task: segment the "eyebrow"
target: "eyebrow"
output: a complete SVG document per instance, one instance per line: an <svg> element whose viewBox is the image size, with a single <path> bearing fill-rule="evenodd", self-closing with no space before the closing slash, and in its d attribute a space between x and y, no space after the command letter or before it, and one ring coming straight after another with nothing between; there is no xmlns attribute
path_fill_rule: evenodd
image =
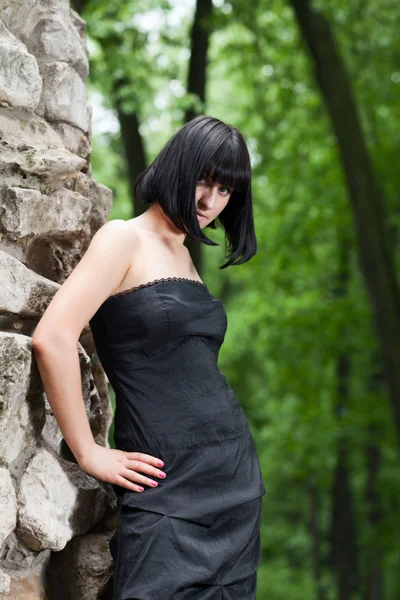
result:
<svg viewBox="0 0 400 600"><path fill-rule="evenodd" d="M221 186L221 187L225 187L231 191L229 192L233 192L234 188L235 190L234 186L232 186L218 182L215 182L215 184ZM208 174L202 173L204 174L200 177L205 179L208 181L210 181L211 180L211 176Z"/></svg>

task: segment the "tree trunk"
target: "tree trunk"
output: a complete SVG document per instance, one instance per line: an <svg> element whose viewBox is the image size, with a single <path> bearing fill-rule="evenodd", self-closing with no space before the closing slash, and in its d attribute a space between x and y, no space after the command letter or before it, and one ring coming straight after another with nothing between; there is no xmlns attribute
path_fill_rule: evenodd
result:
<svg viewBox="0 0 400 600"><path fill-rule="evenodd" d="M331 560L336 577L337 595L338 600L350 600L357 591L357 549L355 529L355 517L353 507L351 484L348 463L348 437L341 432L338 440L337 461L332 492L331 548ZM338 360L337 369L337 376L338 386L335 410L339 426L341 428L343 414L347 407L349 394L349 385L351 370L351 359L348 354L342 353ZM349 244L344 234L340 241L340 256L339 273L334 293L339 298L345 297L347 293L349 276Z"/></svg>
<svg viewBox="0 0 400 600"><path fill-rule="evenodd" d="M328 21L319 13L313 10L309 0L290 0L300 28L314 62L316 80L323 95L337 140L352 208L356 232L359 263L365 280L371 303L376 328L381 346L386 378L389 386L391 405L400 447L400 370L398 366L400 362L400 293L395 271L394 258L389 246L387 233L384 198L374 173L352 93L349 79L339 53Z"/></svg>
<svg viewBox="0 0 400 600"><path fill-rule="evenodd" d="M206 100L205 95L207 67L207 57L209 44L210 30L210 23L212 16L212 0L197 0L195 14L191 32L191 52L188 72L187 87L187 93L196 95L204 108ZM201 277L204 267L202 242L187 239L185 242L197 270ZM185 112L185 122L188 122L198 114L193 105Z"/></svg>
<svg viewBox="0 0 400 600"><path fill-rule="evenodd" d="M378 529L382 521L382 511L378 486L378 476L382 458L379 446L372 441L366 446L366 452L368 475L366 493L366 501L368 508L368 517L371 530L373 534L372 539L376 538ZM381 553L379 548L374 542L368 546L367 572L365 600L383 600L384 596L382 562ZM371 425L369 439L374 440L375 434L374 428Z"/></svg>
<svg viewBox="0 0 400 600"><path fill-rule="evenodd" d="M207 65L207 59L212 13L212 0L197 0L195 14L191 31L191 52L188 72L187 85L187 94L195 94L204 106L206 101L205 96ZM198 113L192 105L185 113L185 122L191 121Z"/></svg>
<svg viewBox="0 0 400 600"><path fill-rule="evenodd" d="M345 441L341 440L339 444L337 464L332 493L333 497L331 529L331 544L332 552L331 556L336 578L338 600L349 600L354 597L357 590L357 554L355 540L353 505L348 468L348 459Z"/></svg>
<svg viewBox="0 0 400 600"><path fill-rule="evenodd" d="M116 102L117 113L120 125L122 139L126 157L131 197L134 211L134 216L140 216L149 206L140 204L134 193L134 185L138 176L147 166L146 162L144 145L142 137L139 130L140 120L136 112L132 112L128 113L124 111L120 103Z"/></svg>
<svg viewBox="0 0 400 600"><path fill-rule="evenodd" d="M322 575L322 568L323 562L321 554L321 541L320 518L320 494L316 485L312 484L309 488L310 505L309 522L309 530L311 541L311 561L315 584L315 596L316 600L325 600L326 596L323 584Z"/></svg>

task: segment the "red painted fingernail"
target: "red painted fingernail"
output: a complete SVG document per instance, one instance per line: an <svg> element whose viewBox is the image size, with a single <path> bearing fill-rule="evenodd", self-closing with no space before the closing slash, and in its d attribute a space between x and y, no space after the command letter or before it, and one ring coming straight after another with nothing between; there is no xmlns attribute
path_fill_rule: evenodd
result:
<svg viewBox="0 0 400 600"><path fill-rule="evenodd" d="M158 466L163 466L164 464L165 463L161 460L157 461L157 463Z"/></svg>
<svg viewBox="0 0 400 600"><path fill-rule="evenodd" d="M140 486L139 485L139 489L138 487L139 491L144 491L144 488Z"/></svg>
<svg viewBox="0 0 400 600"><path fill-rule="evenodd" d="M158 482L154 481L152 481L151 484L154 488L155 487L158 485Z"/></svg>

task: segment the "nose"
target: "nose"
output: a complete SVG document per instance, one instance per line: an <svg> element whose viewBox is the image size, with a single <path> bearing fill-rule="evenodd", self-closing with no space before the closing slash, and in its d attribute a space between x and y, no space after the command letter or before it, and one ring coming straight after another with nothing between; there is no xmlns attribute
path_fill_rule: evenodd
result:
<svg viewBox="0 0 400 600"><path fill-rule="evenodd" d="M214 186L210 187L212 186L207 187L203 192L202 197L202 199L206 204L208 208L212 208L216 202L218 190L218 186Z"/></svg>

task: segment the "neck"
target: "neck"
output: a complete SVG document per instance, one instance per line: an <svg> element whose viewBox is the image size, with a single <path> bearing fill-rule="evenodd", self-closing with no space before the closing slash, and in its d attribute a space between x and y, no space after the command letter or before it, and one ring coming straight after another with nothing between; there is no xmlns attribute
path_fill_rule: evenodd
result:
<svg viewBox="0 0 400 600"><path fill-rule="evenodd" d="M136 221L140 223L140 226L147 230L149 233L157 235L159 237L164 237L174 241L183 245L186 237L186 235L174 225L171 220L167 217L158 203L154 202L150 206L146 211L136 218Z"/></svg>

